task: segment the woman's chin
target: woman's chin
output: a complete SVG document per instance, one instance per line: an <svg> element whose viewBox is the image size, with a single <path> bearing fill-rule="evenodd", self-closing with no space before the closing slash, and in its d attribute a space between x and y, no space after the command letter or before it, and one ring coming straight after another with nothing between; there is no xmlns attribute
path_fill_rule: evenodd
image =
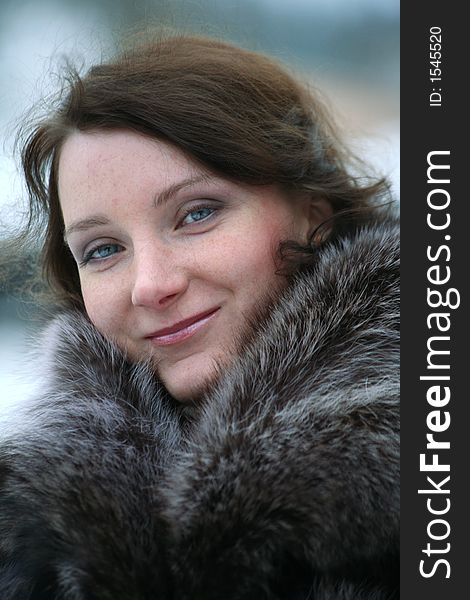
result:
<svg viewBox="0 0 470 600"><path fill-rule="evenodd" d="M176 400L183 403L188 403L196 401L206 395L209 390L216 384L220 377L220 368L212 357L201 357L197 360L188 359L180 361L176 364L163 367L159 364L158 373L165 387L171 396Z"/></svg>

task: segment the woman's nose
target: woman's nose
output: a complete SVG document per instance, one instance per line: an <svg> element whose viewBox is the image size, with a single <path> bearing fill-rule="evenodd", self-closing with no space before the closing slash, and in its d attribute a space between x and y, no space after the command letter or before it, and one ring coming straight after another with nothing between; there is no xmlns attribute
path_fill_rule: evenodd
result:
<svg viewBox="0 0 470 600"><path fill-rule="evenodd" d="M147 246L134 254L134 279L132 293L132 305L156 309L163 309L174 302L186 291L189 281L186 271L180 261L175 260L175 252L164 251L160 248Z"/></svg>

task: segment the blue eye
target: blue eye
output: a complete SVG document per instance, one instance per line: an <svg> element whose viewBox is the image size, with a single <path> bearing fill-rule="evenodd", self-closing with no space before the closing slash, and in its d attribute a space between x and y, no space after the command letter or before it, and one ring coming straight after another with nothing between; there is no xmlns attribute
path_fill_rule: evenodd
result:
<svg viewBox="0 0 470 600"><path fill-rule="evenodd" d="M181 223L186 225L202 221L208 218L214 213L214 209L209 207L203 206L205 207L198 207L190 209L182 220Z"/></svg>
<svg viewBox="0 0 470 600"><path fill-rule="evenodd" d="M87 264L89 261L93 261L97 260L106 259L121 251L123 247L118 244L104 244L92 249L85 255L83 260L83 264Z"/></svg>

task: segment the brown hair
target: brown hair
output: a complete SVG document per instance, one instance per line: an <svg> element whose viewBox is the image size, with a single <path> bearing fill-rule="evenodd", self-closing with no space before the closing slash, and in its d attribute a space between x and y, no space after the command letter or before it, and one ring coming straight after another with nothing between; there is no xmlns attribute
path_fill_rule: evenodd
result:
<svg viewBox="0 0 470 600"><path fill-rule="evenodd" d="M372 199L385 190L384 181L364 182L350 174L347 168L348 156L321 101L270 58L213 39L183 35L172 35L142 44L122 53L116 59L94 67L83 77L71 71L67 76L66 93L54 113L31 130L22 132L22 164L30 199L29 232L46 215L47 224L41 256L44 274L58 297L67 305L82 306L77 266L63 239L64 229L57 190L57 165L62 144L72 132L124 128L172 143L215 173L234 180L255 185L276 183L289 191L310 192L313 202L317 197L329 201L335 214L330 239L355 227L364 219ZM298 248L300 265L307 248Z"/></svg>

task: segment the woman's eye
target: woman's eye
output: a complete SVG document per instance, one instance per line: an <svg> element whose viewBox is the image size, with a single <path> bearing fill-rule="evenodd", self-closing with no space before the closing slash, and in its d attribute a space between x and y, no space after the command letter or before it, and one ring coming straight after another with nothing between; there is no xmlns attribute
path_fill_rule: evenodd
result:
<svg viewBox="0 0 470 600"><path fill-rule="evenodd" d="M91 261L105 259L110 257L117 253L122 251L122 247L118 244L104 244L90 250L84 257L83 263L86 264Z"/></svg>
<svg viewBox="0 0 470 600"><path fill-rule="evenodd" d="M208 218L214 213L214 209L209 207L202 207L198 208L194 208L189 210L184 217L181 222L181 224L186 225L202 221Z"/></svg>

